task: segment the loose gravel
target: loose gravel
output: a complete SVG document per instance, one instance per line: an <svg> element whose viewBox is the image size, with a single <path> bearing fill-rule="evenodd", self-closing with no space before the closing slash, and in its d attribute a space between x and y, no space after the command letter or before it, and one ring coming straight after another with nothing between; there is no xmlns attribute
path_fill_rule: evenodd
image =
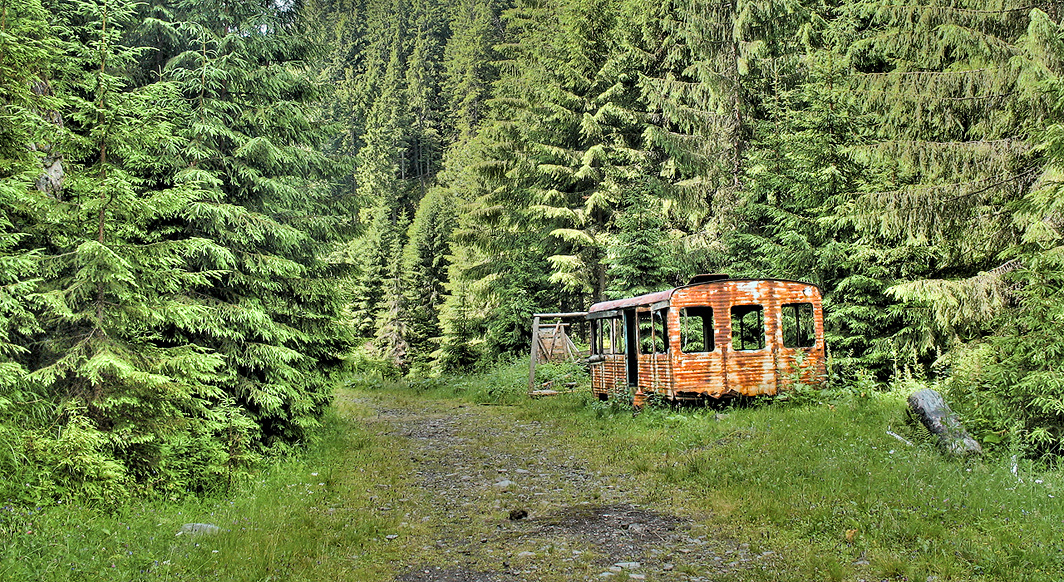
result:
<svg viewBox="0 0 1064 582"><path fill-rule="evenodd" d="M620 580L702 581L745 578L751 569L771 568L773 551L753 551L744 540L726 539L689 518L673 514L667 505L641 489L640 481L625 473L592 469L588 452L574 448L548 423L518 419L508 408L456 404L448 401L413 400L400 407L386 397L362 397L360 404L376 412L365 420L370 431L394 441L397 455L407 455L415 468L414 481L420 490L407 496L418 505L406 515L421 522L433 539L411 549L397 579L403 582L501 582L517 580Z"/></svg>

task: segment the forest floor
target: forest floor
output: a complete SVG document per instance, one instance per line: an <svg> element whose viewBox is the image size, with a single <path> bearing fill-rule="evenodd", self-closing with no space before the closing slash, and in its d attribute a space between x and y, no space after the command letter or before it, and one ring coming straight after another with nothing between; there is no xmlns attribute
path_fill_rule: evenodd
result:
<svg viewBox="0 0 1064 582"><path fill-rule="evenodd" d="M0 507L0 581L233 582L471 582L629 580L692 582L846 581L851 582L1059 582L1064 565L1064 471L1000 454L965 460L945 458L918 424L907 421L905 399L916 386L899 385L879 392L840 388L746 406L692 409L649 406L636 417L622 402L596 402L587 390L531 401L525 393L528 369L516 364L473 376L395 384L379 378L340 386L315 442L296 454L274 459L248 478L213 495L132 500L116 505L70 502Z"/></svg>
<svg viewBox="0 0 1064 582"><path fill-rule="evenodd" d="M404 564L397 579L404 582L480 582L514 580L717 580L756 566L771 566L775 551L752 551L750 544L717 529L708 529L699 516L679 514L662 499L659 504L641 488L640 479L602 465L594 451L575 446L548 421L522 419L506 407L482 406L454 401L406 400L401 405L379 392L376 396L345 395L372 413L362 421L367 429L391 440L396 454L410 458L415 477L398 506L381 505L378 511L403 511L407 527L415 520L423 526L413 540L404 540Z"/></svg>

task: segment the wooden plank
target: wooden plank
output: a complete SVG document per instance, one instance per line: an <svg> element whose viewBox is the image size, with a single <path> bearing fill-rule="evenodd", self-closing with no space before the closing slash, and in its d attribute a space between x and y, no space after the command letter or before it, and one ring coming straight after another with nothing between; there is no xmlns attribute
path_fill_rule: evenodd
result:
<svg viewBox="0 0 1064 582"><path fill-rule="evenodd" d="M539 329L540 317L535 315L533 322L532 331L532 342L530 358L529 387L529 394L535 389L535 369L539 356Z"/></svg>
<svg viewBox="0 0 1064 582"><path fill-rule="evenodd" d="M547 358L549 362L554 358L557 341L559 335L562 331L561 324L559 323L554 326L551 338L551 342L548 350L547 351Z"/></svg>
<svg viewBox="0 0 1064 582"><path fill-rule="evenodd" d="M586 316L588 312L568 312L566 313L539 313L533 314L534 318L539 319L566 318L578 318Z"/></svg>

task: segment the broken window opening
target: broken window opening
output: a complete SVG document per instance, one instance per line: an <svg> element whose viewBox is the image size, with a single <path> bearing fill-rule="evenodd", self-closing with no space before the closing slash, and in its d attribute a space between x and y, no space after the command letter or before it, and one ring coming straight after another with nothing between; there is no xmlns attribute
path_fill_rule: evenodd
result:
<svg viewBox="0 0 1064 582"><path fill-rule="evenodd" d="M624 335L622 321L620 318L609 318L596 321L597 329L597 354L624 354Z"/></svg>
<svg viewBox="0 0 1064 582"><path fill-rule="evenodd" d="M732 337L732 348L736 350L755 350L765 348L765 342L764 309L762 305L736 305L731 307Z"/></svg>
<svg viewBox="0 0 1064 582"><path fill-rule="evenodd" d="M639 340L640 354L666 353L668 345L666 319L667 309L650 312L646 311L638 313Z"/></svg>
<svg viewBox="0 0 1064 582"><path fill-rule="evenodd" d="M782 304L781 314L783 333L783 343L785 348L798 348L813 347L815 343L815 324L813 307L811 303Z"/></svg>
<svg viewBox="0 0 1064 582"><path fill-rule="evenodd" d="M706 306L684 307L680 313L680 348L682 353L700 353L711 352L715 350L715 346L713 322L713 312L712 307Z"/></svg>

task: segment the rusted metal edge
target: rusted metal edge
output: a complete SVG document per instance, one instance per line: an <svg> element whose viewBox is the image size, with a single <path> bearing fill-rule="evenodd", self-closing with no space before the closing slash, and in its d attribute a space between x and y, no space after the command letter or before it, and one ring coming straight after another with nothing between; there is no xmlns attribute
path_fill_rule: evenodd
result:
<svg viewBox="0 0 1064 582"><path fill-rule="evenodd" d="M568 312L564 313L534 313L532 317L541 319L564 318L578 318L586 316L588 312Z"/></svg>
<svg viewBox="0 0 1064 582"><path fill-rule="evenodd" d="M714 278L710 280L694 282L668 290L651 293L635 297L601 302L592 305L586 315L587 319L594 319L611 316L601 312L616 311L626 308L648 306L654 307L658 303L669 301L673 293L680 289L699 286L721 285L727 283L740 283L754 281L794 283L816 287L823 296L823 291L819 285L807 281L784 279L754 279L748 278L734 279ZM716 275L710 275L707 277L716 277Z"/></svg>
<svg viewBox="0 0 1064 582"><path fill-rule="evenodd" d="M668 301L675 289L668 290L651 293L631 298L621 299L597 303L591 306L588 312L588 318L594 318L601 317L597 312L618 310L622 309L654 304Z"/></svg>

